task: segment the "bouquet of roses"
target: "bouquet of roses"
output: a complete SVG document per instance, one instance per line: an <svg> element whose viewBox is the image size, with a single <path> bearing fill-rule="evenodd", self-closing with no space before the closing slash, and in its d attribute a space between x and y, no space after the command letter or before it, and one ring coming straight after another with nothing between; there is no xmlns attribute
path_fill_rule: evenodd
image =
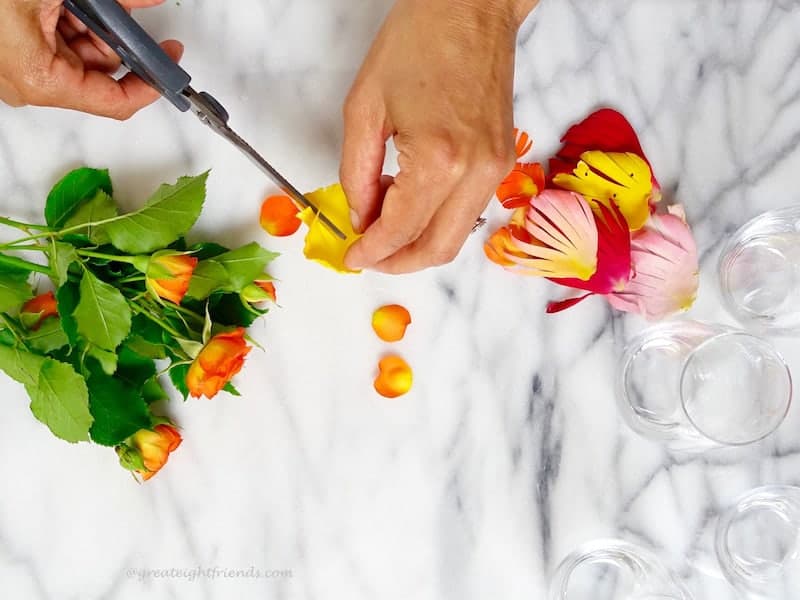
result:
<svg viewBox="0 0 800 600"><path fill-rule="evenodd" d="M265 268L276 255L253 243L231 250L213 242L188 245L184 238L199 217L205 199L207 174L182 178L172 185L162 185L139 211L120 215L112 196L112 185L107 171L84 168L68 173L48 194L43 225L0 218L0 223L23 232L22 238L0 245L0 369L27 389L32 413L58 437L69 442L89 441L116 449L121 465L147 480L160 469L182 438L168 418L154 413L154 403L167 398L160 375L166 374L183 397L212 397L222 390L237 394L229 380L240 370L250 349L245 328L267 311L265 303L275 300L275 289ZM44 256L44 261L23 259L19 254Z"/></svg>
<svg viewBox="0 0 800 600"><path fill-rule="evenodd" d="M695 300L698 286L698 262L696 246L681 205L663 206L659 185L633 128L621 114L611 109L601 109L568 130L562 140L564 145L550 161L548 176L541 164L522 162L533 145L526 133L517 133L517 154L519 161L497 190L497 197L504 207L514 210L509 223L497 230L485 244L486 255L492 261L516 272L543 277L563 286L583 291L581 295L548 304L548 312L557 312L569 308L591 295L601 295L617 310L640 313L649 319L658 319L689 308Z"/></svg>

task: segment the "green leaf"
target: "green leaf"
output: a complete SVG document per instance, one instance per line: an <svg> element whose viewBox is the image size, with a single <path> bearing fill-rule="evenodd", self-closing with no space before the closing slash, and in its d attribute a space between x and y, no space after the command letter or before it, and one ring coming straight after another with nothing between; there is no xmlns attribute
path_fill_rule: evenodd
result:
<svg viewBox="0 0 800 600"><path fill-rule="evenodd" d="M56 297L59 315L63 329L71 346L76 346L79 340L76 321L73 314L78 304L80 297L79 286L75 283L69 282L62 285L56 292Z"/></svg>
<svg viewBox="0 0 800 600"><path fill-rule="evenodd" d="M231 287L229 291L239 292L245 287L260 277L269 263L277 257L278 253L268 251L256 243L252 242L235 250L229 251L212 259L221 264L229 274Z"/></svg>
<svg viewBox="0 0 800 600"><path fill-rule="evenodd" d="M193 273L187 293L187 296L201 300L204 299L217 290L225 289L229 289L231 285L230 277L228 272L223 265L213 260L206 260L199 263Z"/></svg>
<svg viewBox="0 0 800 600"><path fill-rule="evenodd" d="M114 287L100 280L87 270L80 281L80 300L73 314L77 323L77 331L83 338L102 349L112 351L127 337L130 331L132 318L131 311L124 296Z"/></svg>
<svg viewBox="0 0 800 600"><path fill-rule="evenodd" d="M89 439L89 429L92 424L92 416L89 411L89 400L86 382L70 365L47 358L42 365L36 386L27 386L31 402L30 407L35 417L49 427L54 435L69 442L85 441Z"/></svg>
<svg viewBox="0 0 800 600"><path fill-rule="evenodd" d="M120 250L134 254L146 254L167 246L174 242L189 231L199 217L205 198L208 172L195 177L181 177L175 185L162 185L142 209L111 220L100 225L110 238L114 246Z"/></svg>
<svg viewBox="0 0 800 600"><path fill-rule="evenodd" d="M89 377L88 384L90 395L90 402L89 407L94 420L90 430L92 441L105 446L115 446L141 429L150 427L151 420L147 405L139 392L122 381L108 376L102 373L94 373Z"/></svg>
<svg viewBox="0 0 800 600"><path fill-rule="evenodd" d="M136 388L141 387L145 382L156 374L156 368L153 360L134 351L127 343L120 348L119 357L119 367L117 373L117 377L129 383Z"/></svg>
<svg viewBox="0 0 800 600"><path fill-rule="evenodd" d="M234 386L229 382L223 387L223 391L224 391L234 396L239 397L241 396L241 394L235 386Z"/></svg>
<svg viewBox="0 0 800 600"><path fill-rule="evenodd" d="M0 312L6 312L13 309L18 308L33 295L31 287L28 283L28 279L30 271L6 264L0 264Z"/></svg>
<svg viewBox="0 0 800 600"><path fill-rule="evenodd" d="M232 292L239 292L254 281L262 276L265 268L278 254L266 250L256 243L251 243L237 249L223 253L213 258L202 261L197 265L192 277L187 295L192 298L203 299L215 292L223 291Z"/></svg>
<svg viewBox="0 0 800 600"><path fill-rule="evenodd" d="M0 345L0 368L11 378L27 387L37 385L40 370L47 358L18 348Z"/></svg>
<svg viewBox="0 0 800 600"><path fill-rule="evenodd" d="M148 405L158 401L164 400L168 400L169 397L160 382L155 376L145 382L142 388L142 397Z"/></svg>
<svg viewBox="0 0 800 600"><path fill-rule="evenodd" d="M42 353L49 353L67 345L69 341L65 333L60 319L56 318L47 318L41 324L37 330L29 332L25 341L29 347Z"/></svg>
<svg viewBox="0 0 800 600"><path fill-rule="evenodd" d="M105 374L110 376L116 373L118 365L118 357L115 352L102 349L97 346L89 343L86 348L86 354L96 360Z"/></svg>
<svg viewBox="0 0 800 600"><path fill-rule="evenodd" d="M182 396L185 401L190 393L186 382L186 377L188 373L190 365L186 364L179 364L169 369L169 376L171 381L177 390Z"/></svg>
<svg viewBox="0 0 800 600"><path fill-rule="evenodd" d="M102 223L117 216L118 214L116 205L111 197L101 190L90 200L82 204L64 224L65 230L70 229L72 234L85 235L95 244L105 244L109 242L110 238L103 227Z"/></svg>
<svg viewBox="0 0 800 600"><path fill-rule="evenodd" d="M59 287L68 281L68 274L70 266L74 263L80 260L75 247L67 243L59 242L54 241L50 248L50 265L56 275L55 282Z"/></svg>
<svg viewBox="0 0 800 600"><path fill-rule="evenodd" d="M216 257L230 250L228 248L214 242L204 242L193 245L185 250L201 261Z"/></svg>
<svg viewBox="0 0 800 600"><path fill-rule="evenodd" d="M224 294L216 293L209 298L209 308L212 320L220 325L249 327L261 316L269 312L268 308L257 308L243 301L239 294L233 293L226 293Z"/></svg>
<svg viewBox="0 0 800 600"><path fill-rule="evenodd" d="M99 170L84 167L71 172L55 185L48 196L45 208L45 219L48 226L55 228L60 228L80 205L86 200L94 197L100 190L110 195L113 193L111 181L107 170Z"/></svg>

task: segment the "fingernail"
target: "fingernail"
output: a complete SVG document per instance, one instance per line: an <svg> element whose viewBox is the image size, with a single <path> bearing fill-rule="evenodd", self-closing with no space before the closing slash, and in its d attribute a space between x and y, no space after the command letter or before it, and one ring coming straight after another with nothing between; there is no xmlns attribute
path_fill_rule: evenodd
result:
<svg viewBox="0 0 800 600"><path fill-rule="evenodd" d="M350 218L353 228L357 233L361 233L360 220L359 215L355 210L351 209L350 212Z"/></svg>

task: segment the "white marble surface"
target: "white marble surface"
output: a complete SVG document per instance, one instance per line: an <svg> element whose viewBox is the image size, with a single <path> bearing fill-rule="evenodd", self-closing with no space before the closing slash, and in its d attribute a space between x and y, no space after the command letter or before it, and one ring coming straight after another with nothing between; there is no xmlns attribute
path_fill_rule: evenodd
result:
<svg viewBox="0 0 800 600"><path fill-rule="evenodd" d="M255 239L284 253L274 266L282 308L253 330L267 352L254 352L237 383L244 395L170 405L186 439L163 472L146 485L135 485L106 448L61 443L30 415L23 389L3 378L0 429L0 597L17 600L162 599L541 599L553 568L576 544L600 536L618 536L654 547L702 599L727 600L735 596L720 578L707 544L717 510L743 491L762 483L800 483L800 405L773 439L742 452L680 458L627 431L616 413L612 382L624 341L644 325L638 318L614 316L600 300L591 300L559 316L545 316L544 305L559 292L548 283L513 277L485 261L477 235L451 266L410 276L339 277L301 259L301 239L271 240L256 227L259 199L272 188L250 164L191 118L161 102L124 125L58 110L0 108L0 212L23 219L40 214L48 187L67 169L83 163L110 168L121 199L135 207L158 182L213 167L208 205L196 234L235 243ZM563 129L601 103L617 107L630 117L666 191L685 203L702 251L702 289L692 317L727 321L716 292L714 270L719 241L761 210L796 203L800 165L800 3L796 0L545 0L520 33L515 103L517 123L534 134L540 158L553 150ZM186 42L185 67L230 109L234 125L305 190L336 181L341 137L340 106L351 79L391 0L168 0L168 5L140 16L151 32ZM406 304L415 320L400 348L416 370L414 392L393 402L376 396L370 387L375 363L385 348L370 331L370 311L385 301ZM151 569L291 569L291 578L159 578L137 574ZM779 342L796 373L800 374L800 340Z"/></svg>

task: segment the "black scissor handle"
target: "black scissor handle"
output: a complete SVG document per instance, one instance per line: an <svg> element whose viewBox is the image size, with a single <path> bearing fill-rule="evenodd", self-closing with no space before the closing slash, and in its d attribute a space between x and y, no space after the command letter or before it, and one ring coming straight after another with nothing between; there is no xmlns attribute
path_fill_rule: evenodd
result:
<svg viewBox="0 0 800 600"><path fill-rule="evenodd" d="M190 109L190 103L183 93L192 81L190 75L174 62L147 32L114 0L64 0L64 6L117 53L126 67L158 91L182 112Z"/></svg>

